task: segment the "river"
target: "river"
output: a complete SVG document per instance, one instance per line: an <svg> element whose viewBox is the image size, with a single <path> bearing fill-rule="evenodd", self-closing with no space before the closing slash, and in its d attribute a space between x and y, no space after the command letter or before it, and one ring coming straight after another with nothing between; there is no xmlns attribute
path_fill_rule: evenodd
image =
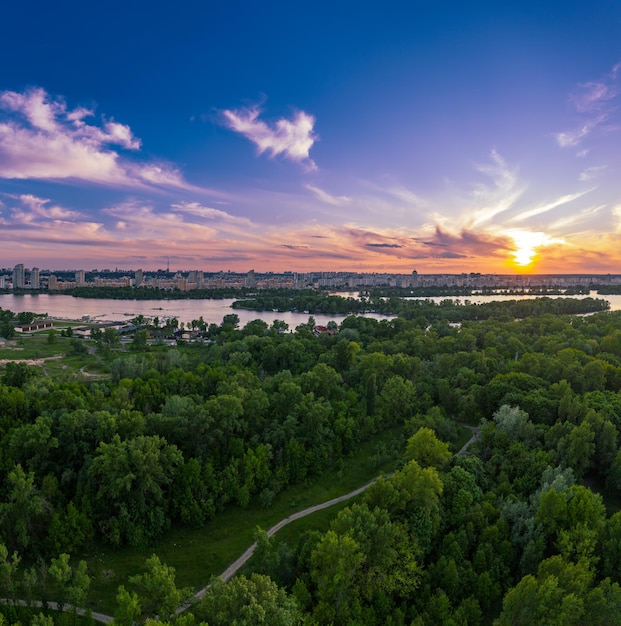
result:
<svg viewBox="0 0 621 626"><path fill-rule="evenodd" d="M33 294L17 295L3 293L0 297L0 308L10 310L16 313L26 311L37 313L46 313L52 317L74 320L79 320L86 316L99 321L109 321L128 320L141 314L148 318L158 318L175 317L186 325L202 316L206 323L220 324L225 315L234 313L238 315L242 327L251 320L260 319L270 324L275 320L281 320L287 323L292 331L298 325L308 321L309 314L288 312L252 311L231 308L234 298L223 299L123 300L88 298L76 298L67 295ZM439 302L447 299L477 303L522 299L532 299L538 296L516 296L506 295L486 296L475 295L464 297L443 297L421 298ZM313 314L316 324L325 325L330 321L341 321L345 315ZM599 296L593 291L590 296L609 300L612 311L621 310L621 295ZM376 314L364 314L375 319L390 319L394 317ZM344 292L337 294L346 297L357 297L357 292ZM580 298L588 297L583 295L569 296Z"/></svg>
<svg viewBox="0 0 621 626"><path fill-rule="evenodd" d="M235 314L239 316L241 328L252 320L261 319L270 325L275 320L281 320L288 324L291 331L297 326L308 321L309 314L288 312L256 311L231 308L234 298L220 299L124 300L91 298L77 298L66 295L34 294L16 295L3 293L0 297L0 308L17 313L27 311L38 313L47 313L50 317L74 320L80 320L85 316L98 321L111 321L128 320L140 314L148 318L157 317L161 320L168 317L175 317L186 325L202 316L207 324L214 323L219 325L227 314ZM340 322L346 315L313 314L316 324L325 325L330 321ZM395 316L375 314L364 314L377 319L390 319Z"/></svg>

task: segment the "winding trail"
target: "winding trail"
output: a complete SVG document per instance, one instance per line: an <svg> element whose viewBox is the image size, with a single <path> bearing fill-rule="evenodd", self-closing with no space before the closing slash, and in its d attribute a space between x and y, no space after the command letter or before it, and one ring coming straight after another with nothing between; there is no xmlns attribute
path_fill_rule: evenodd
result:
<svg viewBox="0 0 621 626"><path fill-rule="evenodd" d="M470 439L464 444L456 454L456 456L461 456L466 454L468 447L473 443L478 440L480 432L480 428L461 423L459 424L471 431L472 435Z"/></svg>
<svg viewBox="0 0 621 626"><path fill-rule="evenodd" d="M33 601L28 603L24 600L18 600L0 599L1 603L14 606L27 607L29 606L43 609L46 608L53 610L61 610L59 603L52 601L45 603L41 601ZM105 624L109 624L113 622L113 617L109 615L92 611L90 613L94 621ZM81 616L86 616L90 612L86 609L82 608L77 608L76 613ZM66 602L62 607L62 611L69 612L73 610Z"/></svg>
<svg viewBox="0 0 621 626"><path fill-rule="evenodd" d="M364 492L379 479L379 475L364 485L345 494L315 505L308 507L281 520L266 531L269 538L285 526L294 521L353 498ZM247 562L253 554L258 542L254 542L241 556L228 566L219 577L225 582L229 581ZM182 613L195 603L201 600L211 585L207 584L196 592L191 598L180 606L175 613ZM460 456L466 453L469 446L478 439L480 428L461 424L472 432L471 438L461 447L455 456ZM112 616L97 612L90 612L93 620L105 624L110 624L113 620ZM47 606L58 611L58 604L54 602L48 602ZM87 615L87 610L79 607L76 612L80 615ZM43 608L43 603L34 601L31 605ZM19 600L15 603L20 606L26 606L25 601ZM0 602L10 604L10 600L4 599ZM62 610L71 610L65 606Z"/></svg>

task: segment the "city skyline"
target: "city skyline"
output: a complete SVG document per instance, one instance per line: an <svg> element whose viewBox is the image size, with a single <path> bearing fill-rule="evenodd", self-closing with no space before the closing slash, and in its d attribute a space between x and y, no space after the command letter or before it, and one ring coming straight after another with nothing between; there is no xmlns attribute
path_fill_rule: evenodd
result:
<svg viewBox="0 0 621 626"><path fill-rule="evenodd" d="M621 199L618 181L620 162L621 6L610 0L591 6L583 2L492 2L396 3L379 11L375 3L320 3L298 8L280 2L261 7L246 1L214 8L194 1L176 9L152 4L109 2L105 11L70 0L61 7L9 5L0 51L10 61L0 74L0 266L11 267L26 258L32 267L118 267L122 269L199 268L207 272L328 271L408 273L415 268L422 273L617 273L621 265Z"/></svg>

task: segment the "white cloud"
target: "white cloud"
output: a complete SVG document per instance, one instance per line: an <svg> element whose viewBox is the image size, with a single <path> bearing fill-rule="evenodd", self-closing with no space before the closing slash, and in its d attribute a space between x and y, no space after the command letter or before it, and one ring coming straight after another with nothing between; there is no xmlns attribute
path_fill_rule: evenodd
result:
<svg viewBox="0 0 621 626"><path fill-rule="evenodd" d="M604 104L612 99L616 96L616 91L612 85L601 82L589 82L579 86L578 90L570 98L579 112L591 112L595 110L600 110Z"/></svg>
<svg viewBox="0 0 621 626"><path fill-rule="evenodd" d="M492 179L492 185L486 184L476 185L472 195L476 207L471 220L471 226L477 226L492 219L497 215L510 209L525 190L518 185L517 172L509 168L503 158L496 150L492 150L491 155L492 163L478 166L477 170Z"/></svg>
<svg viewBox="0 0 621 626"><path fill-rule="evenodd" d="M557 133L554 136L559 146L563 148L568 147L573 147L579 145L583 139L589 135L607 119L607 115L600 115L571 130Z"/></svg>
<svg viewBox="0 0 621 626"><path fill-rule="evenodd" d="M12 207L11 216L14 223L31 223L41 221L72 221L83 217L81 213L55 205L48 206L52 200L42 198L29 194L25 194L15 197L20 205Z"/></svg>
<svg viewBox="0 0 621 626"><path fill-rule="evenodd" d="M585 169L579 176L579 180L583 182L587 182L592 180L598 177L606 171L607 166L603 165L601 166L592 166Z"/></svg>
<svg viewBox="0 0 621 626"><path fill-rule="evenodd" d="M519 222L541 214L571 202L583 196L587 193L593 191L593 188L588 190L579 192L572 194L567 194L550 202L530 210L521 213L513 217L511 221L515 222Z"/></svg>
<svg viewBox="0 0 621 626"><path fill-rule="evenodd" d="M427 202L422 198L416 194L404 187L392 187L385 190L388 194L393 196L402 201L414 206L423 207L427 205Z"/></svg>
<svg viewBox="0 0 621 626"><path fill-rule="evenodd" d="M566 229L570 226L586 221L592 222L595 217L609 205L603 204L595 206L588 207L573 215L565 216L549 224L548 229L552 232Z"/></svg>
<svg viewBox="0 0 621 626"><path fill-rule="evenodd" d="M617 130L615 126L605 124L613 114L615 110L613 103L619 92L616 84L617 76L621 63L619 63L601 80L588 82L578 85L575 91L569 98L578 113L586 117L585 121L578 124L572 129L554 134L555 139L561 148L574 147L580 145L582 141L597 130L601 133L609 133ZM580 151L577 156L584 156L584 151Z"/></svg>
<svg viewBox="0 0 621 626"><path fill-rule="evenodd" d="M621 232L621 204L613 207L612 208L611 212L616 221L616 230L617 232Z"/></svg>
<svg viewBox="0 0 621 626"><path fill-rule="evenodd" d="M203 206L196 202L181 202L170 206L174 211L184 213L211 220L215 220L231 224L249 226L253 223L247 218L235 216L221 210Z"/></svg>
<svg viewBox="0 0 621 626"><path fill-rule="evenodd" d="M78 179L100 184L139 187L154 185L186 188L190 187L174 167L161 163L139 163L121 155L119 149L138 152L142 142L134 136L129 126L117 122L112 119L103 119L101 125L87 124L85 119L93 116L93 111L82 106L70 110L62 99L54 99L41 88L33 88L22 93L7 91L0 93L0 177L19 179Z"/></svg>
<svg viewBox="0 0 621 626"><path fill-rule="evenodd" d="M352 199L347 196L335 196L325 191L318 187L308 184L305 187L314 194L318 199L327 204L334 206L341 206L349 203Z"/></svg>
<svg viewBox="0 0 621 626"><path fill-rule="evenodd" d="M254 143L258 148L259 154L268 151L273 157L282 154L288 159L306 164L313 169L317 169L315 163L310 159L309 152L317 138L313 131L315 122L315 117L302 111L297 111L291 121L281 117L271 128L266 122L259 119L261 111L258 107L252 107L235 110L224 110L223 114L226 120L226 125L233 130L243 135Z"/></svg>

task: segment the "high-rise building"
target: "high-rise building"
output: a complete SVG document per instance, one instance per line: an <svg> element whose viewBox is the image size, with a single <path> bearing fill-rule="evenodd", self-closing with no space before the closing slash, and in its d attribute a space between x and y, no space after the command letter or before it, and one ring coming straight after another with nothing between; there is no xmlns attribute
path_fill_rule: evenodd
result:
<svg viewBox="0 0 621 626"><path fill-rule="evenodd" d="M25 287L25 269L23 264L18 264L13 268L13 273L12 280L14 289L23 288Z"/></svg>
<svg viewBox="0 0 621 626"><path fill-rule="evenodd" d="M33 267L31 271L30 278L30 285L31 289L39 289L40 287L40 272L39 268L35 267Z"/></svg>
<svg viewBox="0 0 621 626"><path fill-rule="evenodd" d="M83 286L85 283L85 270L79 270L75 272L75 280L78 286Z"/></svg>
<svg viewBox="0 0 621 626"><path fill-rule="evenodd" d="M136 287L140 287L142 286L144 281L144 276L143 271L144 270L140 269L135 272L134 281L135 288Z"/></svg>
<svg viewBox="0 0 621 626"><path fill-rule="evenodd" d="M58 289L58 280L56 276L52 274L49 277L48 288L49 290L54 291Z"/></svg>
<svg viewBox="0 0 621 626"><path fill-rule="evenodd" d="M256 288L257 284L257 282L254 270L250 270L247 274L245 281L245 286L251 288Z"/></svg>

